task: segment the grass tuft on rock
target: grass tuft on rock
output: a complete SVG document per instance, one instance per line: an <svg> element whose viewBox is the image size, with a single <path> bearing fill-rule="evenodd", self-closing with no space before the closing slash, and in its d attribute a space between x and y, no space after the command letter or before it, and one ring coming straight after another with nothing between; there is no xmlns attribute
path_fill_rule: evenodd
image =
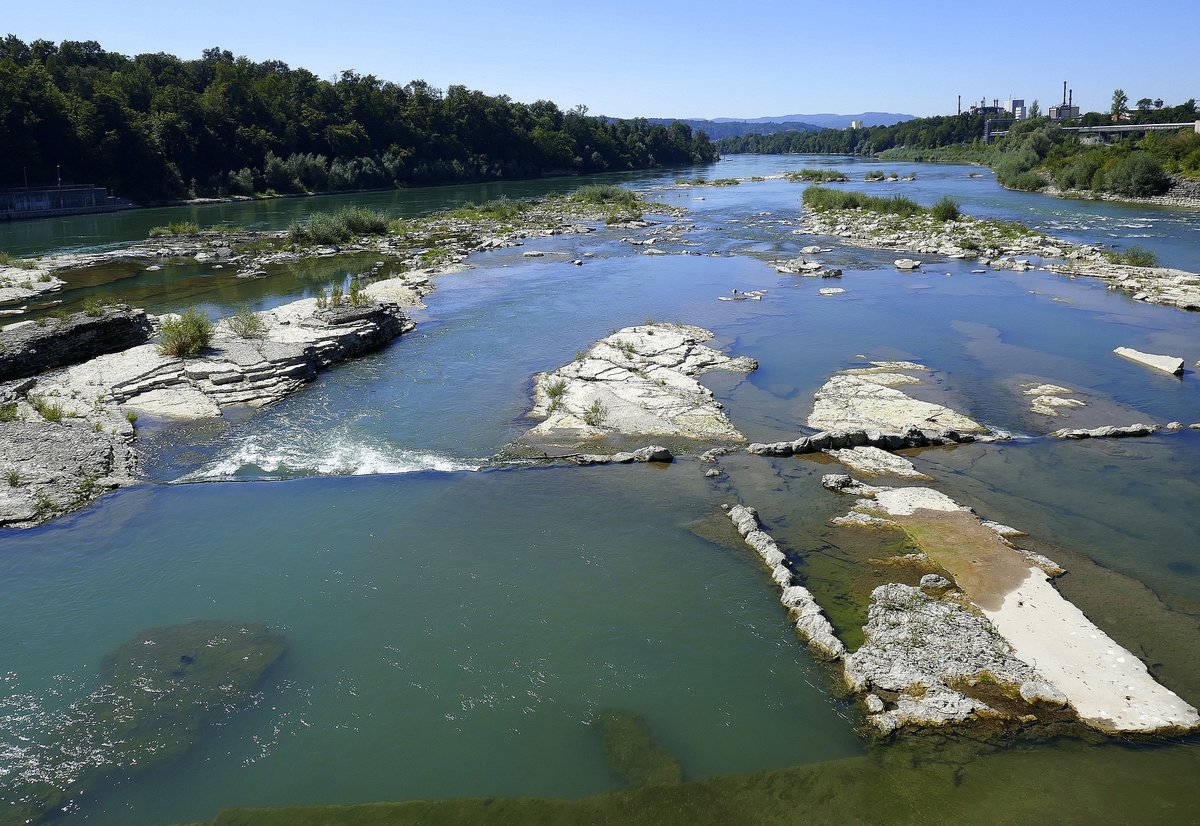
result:
<svg viewBox="0 0 1200 826"><path fill-rule="evenodd" d="M210 346L213 336L214 328L207 316L195 308L190 308L181 315L165 319L162 323L158 346L161 353L182 358L194 357Z"/></svg>

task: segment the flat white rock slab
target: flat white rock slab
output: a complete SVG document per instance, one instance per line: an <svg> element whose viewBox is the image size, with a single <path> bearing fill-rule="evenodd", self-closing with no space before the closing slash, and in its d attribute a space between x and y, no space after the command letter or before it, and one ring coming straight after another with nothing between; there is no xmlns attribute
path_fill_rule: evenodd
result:
<svg viewBox="0 0 1200 826"><path fill-rule="evenodd" d="M1180 357L1150 354L1124 347L1117 347L1113 352L1121 356L1149 367L1175 375L1183 373L1184 369L1184 359Z"/></svg>
<svg viewBox="0 0 1200 826"><path fill-rule="evenodd" d="M1004 597L999 609L980 608L1013 647L1018 657L1036 668L1067 697L1082 719L1094 727L1111 732L1150 732L1174 728L1193 728L1200 724L1197 710L1154 680L1142 662L1092 623L1075 605L1067 600L1054 588L1045 572L1032 566L1024 583Z"/></svg>

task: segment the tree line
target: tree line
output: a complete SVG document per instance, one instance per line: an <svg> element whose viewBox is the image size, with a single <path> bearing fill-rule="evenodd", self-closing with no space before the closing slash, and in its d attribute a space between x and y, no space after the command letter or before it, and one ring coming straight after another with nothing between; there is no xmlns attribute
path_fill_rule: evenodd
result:
<svg viewBox="0 0 1200 826"><path fill-rule="evenodd" d="M278 61L255 62L218 48L206 49L198 60L185 60L163 53L128 56L104 50L96 41L24 41L10 34L0 46L0 186L72 180L106 186L119 195L141 200L269 192L310 192L528 177L556 173L587 173L713 162L718 152L705 134L679 122L668 125L590 117L583 105L565 112L549 100L526 104L453 85L443 92L418 79L403 85L347 70L331 81Z"/></svg>
<svg viewBox="0 0 1200 826"><path fill-rule="evenodd" d="M953 116L939 116L913 119L889 126L877 126L854 129L807 131L791 131L765 135L749 134L718 141L717 146L722 153L773 154L833 154L872 155L899 146L927 148L971 142L983 134L985 116L965 114Z"/></svg>

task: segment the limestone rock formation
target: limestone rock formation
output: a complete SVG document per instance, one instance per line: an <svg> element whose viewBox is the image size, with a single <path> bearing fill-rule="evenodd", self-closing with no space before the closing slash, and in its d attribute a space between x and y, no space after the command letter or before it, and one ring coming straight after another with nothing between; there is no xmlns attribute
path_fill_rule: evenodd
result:
<svg viewBox="0 0 1200 826"><path fill-rule="evenodd" d="M713 334L696 326L653 324L624 328L597 342L574 362L535 377L535 399L531 416L546 418L528 434L534 438L587 439L609 434L674 436L703 440L744 441L744 437L737 431L710 390L701 385L695 378L711 369L749 372L758 366L752 358L727 356L702 344Z"/></svg>

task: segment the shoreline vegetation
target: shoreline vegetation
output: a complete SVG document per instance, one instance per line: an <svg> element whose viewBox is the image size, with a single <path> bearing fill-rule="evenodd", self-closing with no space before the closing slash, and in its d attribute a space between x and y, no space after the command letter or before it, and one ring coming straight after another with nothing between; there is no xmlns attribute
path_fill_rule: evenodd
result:
<svg viewBox="0 0 1200 826"><path fill-rule="evenodd" d="M583 105L565 111L545 99L528 105L453 84L443 91L419 80L403 85L347 70L331 81L276 60L257 62L218 48L205 49L199 59L187 60L163 53L128 56L106 50L97 41L23 41L12 35L0 40L0 98L7 102L0 124L6 150L0 158L0 182L89 181L135 201L315 193L665 167L715 162L716 148L706 135L679 121L666 127L641 119L621 120L590 116Z"/></svg>
<svg viewBox="0 0 1200 826"><path fill-rule="evenodd" d="M1041 191L1058 196L1200 208L1200 133L1189 127L1172 133L1144 132L1107 143L1091 142L1063 129L1065 125L1099 126L1109 122L1108 116L1091 113L1066 125L1037 115L1011 124L1006 133L985 144L982 140L986 117L973 114L921 118L886 127L751 135L723 139L716 145L723 154L842 154L877 157L885 161L906 161L978 164L992 168L1003 187L1024 191ZM1189 123L1200 120L1195 99L1177 106L1128 114L1128 124Z"/></svg>
<svg viewBox="0 0 1200 826"><path fill-rule="evenodd" d="M928 209L902 196L876 197L813 186L805 190L802 197L806 210L803 224L810 233L832 236L852 245L961 259L976 258L982 267L1023 272L1038 266L1067 277L1088 276L1105 281L1109 289L1130 293L1136 300L1200 311L1200 274L1159 267L1152 252L1135 245L1120 251L1089 245L1079 245L1034 232L1020 223L978 219L961 213L954 199L944 198ZM920 262L905 259L896 266L912 270L920 267Z"/></svg>

